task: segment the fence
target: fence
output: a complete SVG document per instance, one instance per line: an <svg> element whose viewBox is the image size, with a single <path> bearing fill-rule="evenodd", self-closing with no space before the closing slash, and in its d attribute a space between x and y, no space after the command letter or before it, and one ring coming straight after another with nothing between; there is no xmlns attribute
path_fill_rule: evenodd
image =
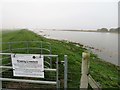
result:
<svg viewBox="0 0 120 90"><path fill-rule="evenodd" d="M29 78L29 80L27 79L23 79L20 77L15 77L11 75L12 77L13 78L7 77L9 78L3 77L1 75L0 80L1 81L0 84L2 81L19 82L32 83L47 84L52 85L56 85L57 90L58 89L60 88L59 71L59 60L58 55L52 55L51 44L45 42L39 41L22 41L20 42L8 42L2 43L3 45L3 49L1 53L0 52L1 58L0 56L2 63L1 61L0 69L4 69L1 73L3 74L10 70L10 69L13 70L12 63L10 62L11 58L11 55L17 55L22 54L26 56L27 55L35 56L36 55L41 57L42 55L44 58L44 69L45 75L46 75L44 79L34 80L33 80ZM82 74L80 82L80 89L85 88L87 89L88 88L88 84L94 89L102 89L99 86L92 77L89 73L89 60L90 54L88 53L83 52L82 57L82 64L81 71ZM64 55L64 61L61 62L64 64L64 89L66 90L67 88L67 81L69 81L68 78L67 74L73 72L68 72L67 59L67 55ZM50 79L53 74L54 76L53 72L55 72L55 74L54 81L52 77L52 79ZM13 71L10 72L13 73Z"/></svg>
<svg viewBox="0 0 120 90"><path fill-rule="evenodd" d="M28 55L35 56L35 55L39 56L43 56L44 58L44 71L42 72L45 72L45 76L44 80L43 78L39 80L25 79L18 79L22 77L15 77L11 75L12 77L13 78L7 77L9 78L3 77L1 76L0 80L2 84L2 81L18 82L33 83L45 84L56 85L57 90L59 88L60 88L59 71L59 60L58 55L52 55L51 44L49 43L44 42L40 41L21 41L19 42L8 42L2 43L3 45L3 49L1 53L0 52L1 58L1 62L2 60L0 67L1 71L0 73L4 74L5 71L5 73L8 72L10 70L14 70L14 69L11 62L10 63L11 59L11 55L21 55L21 54L25 56ZM64 61L61 62L64 64L64 88L67 88L67 55L64 55ZM53 79L52 75L54 75L53 72L55 72L55 76L53 81ZM13 73L13 71L10 72ZM52 79L49 78L51 78L52 76ZM3 69L5 70L2 70ZM2 89L2 86L1 87Z"/></svg>
<svg viewBox="0 0 120 90"><path fill-rule="evenodd" d="M82 70L81 74L82 74L80 82L80 89L87 89L88 88L88 84L95 90L101 90L101 88L95 81L89 73L89 69L90 61L89 62L90 54L89 53L83 52L82 55L82 61L81 72Z"/></svg>

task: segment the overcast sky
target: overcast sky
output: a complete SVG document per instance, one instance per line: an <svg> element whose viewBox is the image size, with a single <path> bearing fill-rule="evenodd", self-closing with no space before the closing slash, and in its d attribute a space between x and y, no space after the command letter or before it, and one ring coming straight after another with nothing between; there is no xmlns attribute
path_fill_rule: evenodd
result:
<svg viewBox="0 0 120 90"><path fill-rule="evenodd" d="M7 0L3 1L5 2L2 2L2 10L0 15L2 20L2 28L28 28L53 29L53 28L58 29L96 29L104 27L108 28L117 27L118 25L118 0L96 0L90 0L88 3L88 0L84 0L84 2L81 0L81 2L77 0L69 0L71 1L65 0L58 1L52 0L50 3L50 0L45 2L45 1L29 0L18 0L18 2L14 0L11 0L11 2Z"/></svg>

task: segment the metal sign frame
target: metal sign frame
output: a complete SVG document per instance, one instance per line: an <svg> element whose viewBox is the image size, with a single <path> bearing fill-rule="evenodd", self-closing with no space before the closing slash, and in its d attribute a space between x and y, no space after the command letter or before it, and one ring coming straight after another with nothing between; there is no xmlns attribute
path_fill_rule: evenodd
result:
<svg viewBox="0 0 120 90"><path fill-rule="evenodd" d="M30 55L26 54L12 54L11 56L13 71L13 76L16 76L21 77L19 76L24 77L22 76L27 77L33 77L40 78L44 78L44 57L43 56L38 54L34 55L35 54L28 54Z"/></svg>
<svg viewBox="0 0 120 90"><path fill-rule="evenodd" d="M60 84L59 86L60 82L59 84L58 73L58 55L42 55L45 57L56 57L56 69L46 68L43 69L46 71L52 71L56 72L56 81L42 81L32 80L28 80L22 79L24 80L19 79L5 78L0 78L0 81L8 81L21 82L35 83L46 84L52 84L58 86L55 88L60 88ZM12 65L11 67L9 66L8 66L0 66L0 68L13 69ZM0 55L10 55L14 53L12 53L0 53Z"/></svg>
<svg viewBox="0 0 120 90"><path fill-rule="evenodd" d="M27 54L33 54L31 53L30 53L30 49L38 50L36 49L40 50L39 56L40 55L42 55L50 60L50 62L46 61L43 62L45 63L49 66L48 67L46 66L44 67L44 71L55 72L56 74L56 80L54 81L48 81L32 80L20 79L6 78L2 78L2 75L0 78L0 83L1 85L2 81L8 81L19 82L34 83L45 84L56 85L56 88L59 89L60 87L59 72L59 60L58 55L52 55L51 52L51 44L49 43L44 42L40 41L22 41L18 42L4 42L1 44L8 44L9 47L5 50L2 50L0 53L1 59L0 59L1 61L5 59L6 58L2 58L3 55L8 56L10 56L12 54L18 54L20 53L15 53L14 50L26 50ZM66 90L67 86L67 55L64 55L64 62L63 60L64 64L63 62L64 66L64 87ZM23 43L27 46L23 48L13 48L12 46L13 44L17 44L19 43ZM38 42L40 43L40 47L34 47L34 48L29 46L29 43L37 43L35 42L39 43ZM2 68L11 69L13 69L12 66L3 66L1 62L0 68L2 71ZM52 57L56 58L55 61L56 62L55 65L56 63L55 67L57 68L52 68ZM48 44L48 48L44 48L43 46L43 42L44 43ZM43 50L48 51L49 54L45 54L45 52L43 55ZM0 72L1 73L4 71ZM1 86L0 88L2 88Z"/></svg>

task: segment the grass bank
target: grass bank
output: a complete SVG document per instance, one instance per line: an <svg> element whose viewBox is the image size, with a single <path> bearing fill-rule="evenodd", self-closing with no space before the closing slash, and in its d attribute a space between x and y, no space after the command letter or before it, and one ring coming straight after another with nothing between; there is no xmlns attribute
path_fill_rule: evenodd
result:
<svg viewBox="0 0 120 90"><path fill-rule="evenodd" d="M79 88L80 82L81 72L81 68L82 52L86 50L86 49L83 48L82 45L79 45L79 46L74 43L65 41L54 40L52 39L48 39L36 34L31 31L23 29L22 30L10 31L3 31L2 34L2 42L6 42L21 41L42 41L51 43L52 53L53 54L58 54L61 61L62 59L63 61L63 55L68 55L68 84L68 88ZM105 62L100 59L95 55L91 53L90 58L90 73L91 75L95 80L97 82L101 85L102 88L120 88L120 83L118 83L118 70L120 70L120 68L119 67L109 63ZM59 76L63 76L63 73L59 73L62 74ZM61 88L63 86L62 84Z"/></svg>

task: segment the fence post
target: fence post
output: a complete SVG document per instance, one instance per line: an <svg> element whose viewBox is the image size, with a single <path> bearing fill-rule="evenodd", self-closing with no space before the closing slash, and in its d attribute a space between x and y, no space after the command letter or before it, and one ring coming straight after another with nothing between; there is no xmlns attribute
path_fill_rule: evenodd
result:
<svg viewBox="0 0 120 90"><path fill-rule="evenodd" d="M29 53L29 42L27 40L26 43L27 53Z"/></svg>
<svg viewBox="0 0 120 90"><path fill-rule="evenodd" d="M2 80L0 80L0 90L2 90ZM1 71L2 67L0 70L1 74L0 72L0 78L2 78L2 69Z"/></svg>
<svg viewBox="0 0 120 90"><path fill-rule="evenodd" d="M50 57L50 68L52 68L52 57ZM51 48L51 44L49 44L50 54L51 56L52 53Z"/></svg>
<svg viewBox="0 0 120 90"><path fill-rule="evenodd" d="M42 41L41 42L41 54L43 54L43 50Z"/></svg>
<svg viewBox="0 0 120 90"><path fill-rule="evenodd" d="M2 81L0 81L0 90L2 90ZM1 74L0 77L2 77Z"/></svg>
<svg viewBox="0 0 120 90"><path fill-rule="evenodd" d="M81 72L82 76L81 74L80 88L82 88L87 89L88 87L88 78L89 66L89 62L90 54L86 52L83 52L82 55L82 61Z"/></svg>
<svg viewBox="0 0 120 90"><path fill-rule="evenodd" d="M57 90L59 90L60 86L59 77L58 79L59 75L58 71L59 71L58 65L58 61L59 61L57 56L56 61L56 70L57 68L56 75L56 80L57 84L56 87L57 85Z"/></svg>
<svg viewBox="0 0 120 90"><path fill-rule="evenodd" d="M0 68L0 78L2 78L2 68ZM0 79L0 90L2 90L2 81ZM2 60L0 60L0 66L2 66ZM0 58L2 58L2 55L0 55Z"/></svg>
<svg viewBox="0 0 120 90"><path fill-rule="evenodd" d="M67 66L68 68L67 64L68 60L67 62L67 55L64 55L64 90L67 90Z"/></svg>

